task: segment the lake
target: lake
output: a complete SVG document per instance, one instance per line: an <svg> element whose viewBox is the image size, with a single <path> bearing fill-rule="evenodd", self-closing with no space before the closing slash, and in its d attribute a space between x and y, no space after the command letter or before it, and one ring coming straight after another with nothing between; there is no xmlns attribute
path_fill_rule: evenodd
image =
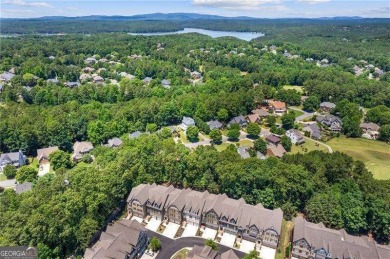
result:
<svg viewBox="0 0 390 259"><path fill-rule="evenodd" d="M131 35L155 36L162 35L182 34L187 33L198 33L210 36L213 38L224 37L235 37L242 40L249 41L255 38L260 37L265 35L263 33L251 32L242 32L222 31L218 31L201 29L191 28L184 28L184 30L183 30L172 32L149 33L128 33Z"/></svg>

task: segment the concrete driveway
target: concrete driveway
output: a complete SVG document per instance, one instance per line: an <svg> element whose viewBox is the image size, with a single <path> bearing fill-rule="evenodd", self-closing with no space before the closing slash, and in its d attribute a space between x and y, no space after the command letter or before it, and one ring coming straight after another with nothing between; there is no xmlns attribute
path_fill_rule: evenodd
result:
<svg viewBox="0 0 390 259"><path fill-rule="evenodd" d="M220 244L230 247L234 248L235 238L236 240L236 235L230 234L225 232L222 236L221 239Z"/></svg>
<svg viewBox="0 0 390 259"><path fill-rule="evenodd" d="M140 223L144 222L143 221L143 219L139 217L134 216L130 219L133 220L135 220Z"/></svg>
<svg viewBox="0 0 390 259"><path fill-rule="evenodd" d="M260 258L265 259L275 259L276 251L275 249L263 246L262 247L260 251Z"/></svg>
<svg viewBox="0 0 390 259"><path fill-rule="evenodd" d="M202 237L202 238L206 239L210 239L214 240L217 234L217 230L216 230L209 228L206 227L203 232Z"/></svg>
<svg viewBox="0 0 390 259"><path fill-rule="evenodd" d="M242 240L239 250L245 253L249 253L255 249L255 244L256 243L252 242L246 240Z"/></svg>
<svg viewBox="0 0 390 259"><path fill-rule="evenodd" d="M197 230L198 230L198 226L187 224L183 232L182 237L192 237L196 236Z"/></svg>
<svg viewBox="0 0 390 259"><path fill-rule="evenodd" d="M0 187L6 188L7 187L14 187L16 183L15 179L12 179L8 180L0 181Z"/></svg>
<svg viewBox="0 0 390 259"><path fill-rule="evenodd" d="M181 226L175 223L169 222L166 227L162 234L163 235L169 238L174 238L176 233L180 227Z"/></svg>
<svg viewBox="0 0 390 259"><path fill-rule="evenodd" d="M146 224L146 228L152 231L158 232L157 231L162 221L158 219L154 218L151 218L147 225Z"/></svg>
<svg viewBox="0 0 390 259"><path fill-rule="evenodd" d="M38 176L41 177L48 173L49 173L50 169L50 163L43 163L45 164L41 164L39 167Z"/></svg>

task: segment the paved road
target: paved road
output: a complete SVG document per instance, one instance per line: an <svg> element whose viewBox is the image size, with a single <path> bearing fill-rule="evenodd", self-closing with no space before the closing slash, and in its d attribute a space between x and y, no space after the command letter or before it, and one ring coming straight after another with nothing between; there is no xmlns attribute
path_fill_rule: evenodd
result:
<svg viewBox="0 0 390 259"><path fill-rule="evenodd" d="M14 187L16 182L15 179L10 179L12 180L8 180L0 181L0 187L6 188L7 187Z"/></svg>
<svg viewBox="0 0 390 259"><path fill-rule="evenodd" d="M301 122L306 119L311 117L317 113L313 112L315 113L310 113L302 110L298 108L292 107L288 107L292 110L299 111L299 112L303 112L305 114L299 115L301 116L296 117L295 122Z"/></svg>
<svg viewBox="0 0 390 259"><path fill-rule="evenodd" d="M162 247L161 251L157 255L156 259L169 259L178 251L186 247L192 247L195 245L204 245L205 239L198 237L186 237L175 239L171 239L160 234L151 231L147 231L148 238L154 237L154 236L160 239ZM231 249L231 248L221 245L218 246L218 252L222 253ZM246 253L233 249L236 254L239 258L243 258Z"/></svg>

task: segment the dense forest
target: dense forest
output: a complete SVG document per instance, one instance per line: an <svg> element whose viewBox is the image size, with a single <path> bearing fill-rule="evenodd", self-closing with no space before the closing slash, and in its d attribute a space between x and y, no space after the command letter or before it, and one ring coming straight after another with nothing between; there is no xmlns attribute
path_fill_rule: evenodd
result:
<svg viewBox="0 0 390 259"><path fill-rule="evenodd" d="M175 144L169 134L155 134L135 140L125 140L125 144L119 149L100 147L92 151L97 160L91 164L82 163L70 170L58 169L56 176L49 174L39 180L32 191L17 195L11 190L7 190L1 195L0 220L0 245L16 244L37 245L43 257L52 258L75 254L82 254L91 237L104 223L106 219L125 197L133 186L143 183L169 183L179 187L189 187L199 190L208 190L213 193L225 193L234 198L242 197L249 203L255 204L260 202L267 208L282 208L287 220L299 212L304 212L309 220L315 222L324 222L328 227L345 228L350 234L363 234L372 233L378 241L388 242L390 218L389 212L390 208L390 181L375 181L361 162L355 162L349 157L340 153L328 154L321 152L314 152L304 155L288 155L282 160L271 158L264 161L254 158L244 160L237 154L236 147L232 146L220 153L212 147L200 147L192 152L180 144Z"/></svg>
<svg viewBox="0 0 390 259"><path fill-rule="evenodd" d="M247 114L265 100L273 98L284 101L289 105L301 105L301 95L309 95L318 101L331 101L337 103L336 111L346 124L353 125L362 119L360 107L369 109L365 118L382 126L389 125L390 97L390 82L389 29L381 19L370 20L332 21L288 20L284 21L250 20L234 21L202 20L183 23L168 21L80 21L2 20L2 33L43 33L67 32L73 34L52 36L29 35L1 38L0 71L12 70L15 75L8 84L2 85L0 96L0 153L21 150L28 156L35 156L38 148L58 145L62 151L55 166L56 172L34 180L34 190L18 195L9 189L0 194L0 245L37 245L42 258L62 258L69 255L81 255L92 235L104 225L106 220L135 185L148 182L165 183L218 193L224 193L234 198L242 197L249 203L255 204L261 202L267 209L281 207L287 220L302 212L311 222L323 222L328 227L345 229L352 234L372 234L378 242L388 243L390 235L390 181L375 180L362 163L338 152L330 154L317 151L306 154L287 155L280 159L270 158L264 161L254 158L242 160L233 144L221 153L213 147L200 147L191 151L181 144L175 144L169 131L164 130L129 141L128 133L147 130L152 123L155 129L179 124L184 116L195 117L198 125L215 118L226 124L234 116ZM162 30L162 26L167 32L187 27L211 29L266 32L266 36L248 42L228 37L216 39L198 34L191 34L151 37L129 35L123 32ZM74 141L90 140L96 147L92 153L96 160L91 163L73 164L68 160ZM100 146L112 137L121 137L125 144L116 150ZM103 78L104 83L94 83L91 78L80 79L80 75L87 75L86 66ZM201 83L192 83L191 71L200 71L202 78ZM286 85L302 86L303 92L282 89ZM362 75L354 75L354 65L366 69ZM346 126L345 135L353 137L355 128ZM73 88L66 86L67 82L79 81L81 85ZM164 88L160 82L164 79L170 80L170 87ZM86 64L86 59L92 57L100 62ZM330 63L326 67L319 63L325 59ZM144 77L152 77L150 84L143 81ZM46 80L58 78L58 84ZM130 80L121 73L136 77ZM290 59L286 53L297 56ZM381 76L374 68L382 70Z"/></svg>

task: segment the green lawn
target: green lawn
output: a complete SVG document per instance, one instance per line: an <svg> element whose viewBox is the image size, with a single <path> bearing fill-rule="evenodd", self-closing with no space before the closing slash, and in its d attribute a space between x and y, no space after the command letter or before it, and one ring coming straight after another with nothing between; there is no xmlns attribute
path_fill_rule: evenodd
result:
<svg viewBox="0 0 390 259"><path fill-rule="evenodd" d="M7 177L2 173L0 173L0 181L7 180Z"/></svg>
<svg viewBox="0 0 390 259"><path fill-rule="evenodd" d="M32 158L28 158L29 164L29 166L36 170L38 170L38 160L34 157L30 157Z"/></svg>
<svg viewBox="0 0 390 259"><path fill-rule="evenodd" d="M303 93L303 87L301 86L294 86L290 85L286 85L282 87L284 88L282 89L287 90L295 90L300 93Z"/></svg>
<svg viewBox="0 0 390 259"><path fill-rule="evenodd" d="M301 153L306 153L315 150L320 150L326 152L328 152L328 149L323 145L316 146L316 144L313 140L305 139L305 143L301 145L297 146L293 144L292 147L291 151L288 153L292 154ZM307 152L304 150L307 149Z"/></svg>
<svg viewBox="0 0 390 259"><path fill-rule="evenodd" d="M245 139L244 140L240 140L239 142L240 146L254 147L253 146L253 142L249 140Z"/></svg>
<svg viewBox="0 0 390 259"><path fill-rule="evenodd" d="M360 138L356 139L342 137L344 138L335 138L327 142L328 145L331 146L334 151L338 151L343 152L349 155L355 159L363 161L368 169L368 170L372 172L374 177L381 180L390 179L390 145L379 141Z"/></svg>
<svg viewBox="0 0 390 259"><path fill-rule="evenodd" d="M227 147L231 144L229 143L225 143L227 142L223 143L219 145L214 145L215 148L220 152L226 149L227 149Z"/></svg>
<svg viewBox="0 0 390 259"><path fill-rule="evenodd" d="M287 110L290 111L294 112L295 116L296 117L300 116L304 114L304 112L290 109Z"/></svg>
<svg viewBox="0 0 390 259"><path fill-rule="evenodd" d="M185 248L184 248L180 250L173 255L172 259L183 259L187 258L187 254L189 253L189 250Z"/></svg>

